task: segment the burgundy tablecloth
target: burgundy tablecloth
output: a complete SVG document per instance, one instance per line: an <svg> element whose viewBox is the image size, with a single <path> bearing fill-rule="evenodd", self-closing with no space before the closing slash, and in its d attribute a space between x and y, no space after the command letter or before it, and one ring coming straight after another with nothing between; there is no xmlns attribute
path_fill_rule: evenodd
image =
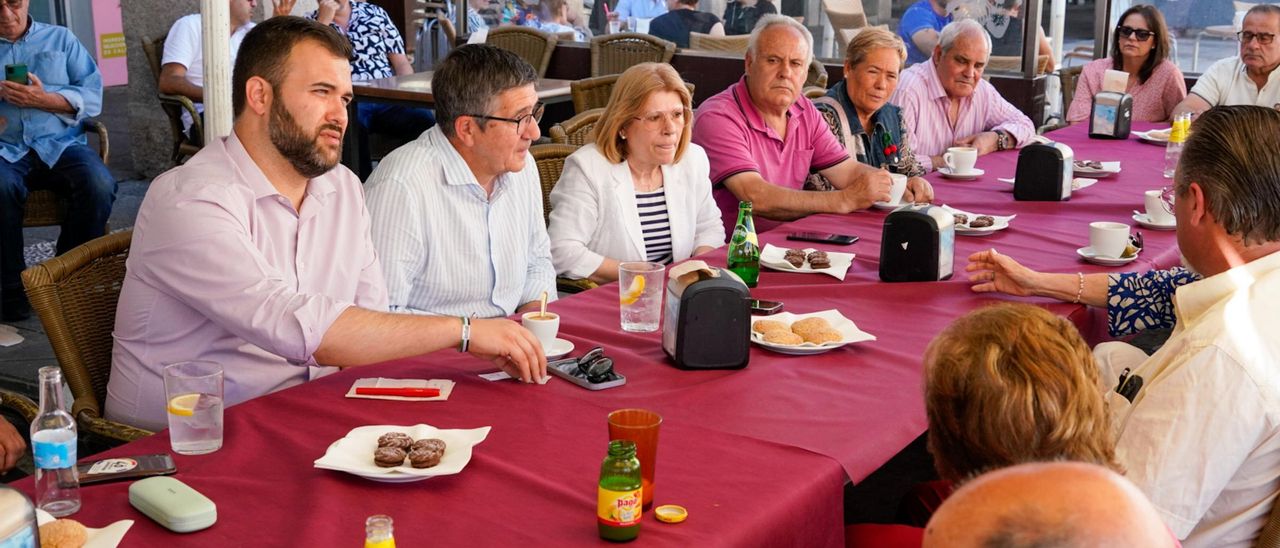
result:
<svg viewBox="0 0 1280 548"><path fill-rule="evenodd" d="M85 488L85 507L78 516L94 527L121 518L140 519L125 544L150 545L180 541L206 545L262 541L266 544L357 544L365 515L383 512L393 515L402 544L516 541L563 544L596 543L592 517L595 480L605 441L604 413L628 405L651 408L665 416L657 473L657 503L680 503L691 509L688 523L669 527L646 516L643 544L828 545L841 542L840 487L845 476L859 482L925 430L920 357L929 340L957 316L1004 297L971 293L963 270L967 254L993 246L1036 270L1102 272L1172 266L1178 260L1173 233L1143 230L1147 246L1140 259L1124 267L1101 267L1081 262L1074 251L1088 244L1088 223L1099 219L1131 223L1131 211L1143 207L1142 192L1169 184L1161 175L1163 149L1128 141L1089 141L1080 126L1052 134L1073 147L1078 159L1123 161L1123 172L1075 193L1069 202L1014 202L1009 186L995 179L1014 176L1015 150L981 157L977 165L987 173L977 181L955 182L932 176L939 202L981 213L1019 215L1010 228L983 238L957 237L955 277L944 282L887 284L878 280L878 250L885 211L813 216L761 235L761 242L787 246L786 232L804 230L857 234L863 239L852 247L814 246L858 255L843 282L824 275L763 272L754 296L783 301L792 313L835 308L879 339L808 357L787 356L752 347L750 366L738 371L680 371L671 366L661 350L659 335L620 332L616 286L611 285L554 302L551 309L563 315L561 336L575 343L577 355L594 345L604 345L629 383L622 387L593 393L558 380L541 387L478 380L476 373L493 370L480 362L448 352L350 371L228 409L227 447L208 457L178 457L181 478L220 503L220 524L205 532L175 538L127 506L124 485ZM460 428L492 425L494 430L463 474L411 484L385 485L309 467L327 445L357 425L418 423ZM416 404L344 400L341 395L356 376L451 378L460 384L448 403ZM1095 342L1105 335L1105 316L1086 307L1033 299L1073 320ZM117 456L167 450L164 434L113 450ZM713 264L724 265L722 249L705 257ZM30 493L30 479L19 484Z"/></svg>

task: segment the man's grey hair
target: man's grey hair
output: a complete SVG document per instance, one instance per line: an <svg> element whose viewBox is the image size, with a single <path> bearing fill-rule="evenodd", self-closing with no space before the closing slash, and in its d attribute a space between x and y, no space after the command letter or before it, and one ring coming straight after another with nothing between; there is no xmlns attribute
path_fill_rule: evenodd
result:
<svg viewBox="0 0 1280 548"><path fill-rule="evenodd" d="M493 115L490 111L498 95L507 90L535 83L539 77L533 68L515 53L486 44L470 44L454 49L444 60L432 76L432 90L434 97L437 122L444 134L449 137L455 136L455 120L465 115ZM478 120L484 128L487 120Z"/></svg>
<svg viewBox="0 0 1280 548"><path fill-rule="evenodd" d="M963 36L969 35L980 36L985 46L988 57L992 49L992 42L990 36L982 25L973 19L959 19L948 24L942 29L939 43L941 50L944 54L950 51L957 40Z"/></svg>
<svg viewBox="0 0 1280 548"><path fill-rule="evenodd" d="M1253 6L1247 11L1246 16L1256 14L1271 15L1280 16L1280 5L1261 3Z"/></svg>
<svg viewBox="0 0 1280 548"><path fill-rule="evenodd" d="M805 26L788 16L777 14L769 14L759 19L749 36L747 51L754 60L757 56L757 46L759 37L767 28L775 26L786 26L799 32L804 38L808 47L808 56L805 64L811 63L814 57L814 40L812 34Z"/></svg>

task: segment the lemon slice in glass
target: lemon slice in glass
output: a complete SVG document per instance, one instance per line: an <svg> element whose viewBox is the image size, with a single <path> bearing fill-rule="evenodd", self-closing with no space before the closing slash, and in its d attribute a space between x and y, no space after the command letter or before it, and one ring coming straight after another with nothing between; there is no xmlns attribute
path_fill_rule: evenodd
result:
<svg viewBox="0 0 1280 548"><path fill-rule="evenodd" d="M623 305L633 305L641 296L645 288L645 278L642 276L635 276L632 280L625 293L621 295L620 302Z"/></svg>
<svg viewBox="0 0 1280 548"><path fill-rule="evenodd" d="M200 396L198 392L176 396L169 400L167 407L168 413L179 416L192 416Z"/></svg>

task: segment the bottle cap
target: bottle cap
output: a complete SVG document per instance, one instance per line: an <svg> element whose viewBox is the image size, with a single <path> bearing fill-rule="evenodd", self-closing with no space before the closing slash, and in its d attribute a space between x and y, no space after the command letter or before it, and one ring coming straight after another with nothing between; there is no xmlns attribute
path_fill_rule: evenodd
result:
<svg viewBox="0 0 1280 548"><path fill-rule="evenodd" d="M668 523L679 523L685 521L688 516L688 512L684 507L676 505L663 505L655 508L654 511L655 517L660 521Z"/></svg>

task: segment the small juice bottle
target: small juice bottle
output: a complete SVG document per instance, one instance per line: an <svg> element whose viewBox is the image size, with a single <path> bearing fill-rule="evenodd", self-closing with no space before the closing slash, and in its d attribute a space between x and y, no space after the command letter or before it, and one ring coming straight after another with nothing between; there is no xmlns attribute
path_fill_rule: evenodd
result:
<svg viewBox="0 0 1280 548"><path fill-rule="evenodd" d="M608 455L602 463L598 491L597 519L599 535L606 540L621 542L634 540L639 534L642 511L642 488L640 464L636 456L636 447L634 442L625 440L614 440L609 443Z"/></svg>
<svg viewBox="0 0 1280 548"><path fill-rule="evenodd" d="M366 533L365 548L395 548L395 543L393 535L393 523L391 517L384 515L375 515L367 518L365 527Z"/></svg>

